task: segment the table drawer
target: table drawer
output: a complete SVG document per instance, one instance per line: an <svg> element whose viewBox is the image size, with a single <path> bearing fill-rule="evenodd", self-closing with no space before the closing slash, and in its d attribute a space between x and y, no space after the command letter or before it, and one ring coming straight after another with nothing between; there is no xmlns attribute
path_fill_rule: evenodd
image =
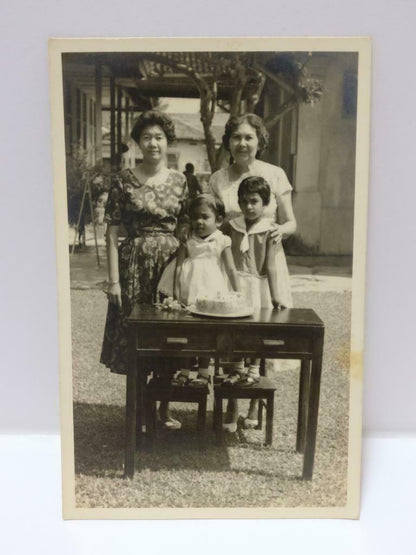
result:
<svg viewBox="0 0 416 555"><path fill-rule="evenodd" d="M199 330L183 330L172 328L162 328L159 326L158 328L138 330L137 337L137 347L141 350L185 350L214 350L216 347L216 333L208 332L206 333Z"/></svg>
<svg viewBox="0 0 416 555"><path fill-rule="evenodd" d="M312 342L310 339L302 337L288 337L282 336L276 333L270 332L271 333L260 335L245 333L234 333L234 351L238 351L241 352L253 350L259 352L270 352L305 353L312 353Z"/></svg>

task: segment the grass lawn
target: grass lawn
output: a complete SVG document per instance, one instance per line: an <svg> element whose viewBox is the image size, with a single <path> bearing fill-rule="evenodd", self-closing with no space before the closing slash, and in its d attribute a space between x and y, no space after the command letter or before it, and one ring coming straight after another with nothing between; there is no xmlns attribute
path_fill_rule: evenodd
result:
<svg viewBox="0 0 416 555"><path fill-rule="evenodd" d="M192 405L178 404L173 406L173 411L184 424L180 432L161 432L153 444L145 443L140 454L137 471L132 481L123 479L125 377L112 374L98 362L99 358L107 303L105 295L96 289L71 290L73 345L73 375L76 502L78 507L100 508L169 507L250 507L343 506L346 502L348 439L350 292L298 292L294 294L295 306L313 308L325 322L326 333L314 475L311 482L301 481L302 458L295 450L299 373L291 369L271 374L277 386L273 446L263 448L264 431L242 431L228 436L225 447L216 447L211 429L211 411L208 415L207 449L201 453L198 448L197 436L193 433L196 422L196 412ZM242 414L247 405L242 403Z"/></svg>

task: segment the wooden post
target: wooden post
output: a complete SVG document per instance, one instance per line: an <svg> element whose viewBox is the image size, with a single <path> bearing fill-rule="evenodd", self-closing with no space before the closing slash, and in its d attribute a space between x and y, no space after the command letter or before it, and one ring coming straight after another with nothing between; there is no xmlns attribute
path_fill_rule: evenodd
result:
<svg viewBox="0 0 416 555"><path fill-rule="evenodd" d="M101 63L97 63L95 69L95 95L96 99L95 110L95 141L96 147L95 156L95 160L98 164L102 163L103 156L102 147L102 68Z"/></svg>
<svg viewBox="0 0 416 555"><path fill-rule="evenodd" d="M130 99L126 95L125 100L125 136L128 137L130 132Z"/></svg>
<svg viewBox="0 0 416 555"><path fill-rule="evenodd" d="M71 156L75 153L78 145L77 126L77 118L81 116L77 112L77 108L76 87L72 82L70 86L71 104Z"/></svg>
<svg viewBox="0 0 416 555"><path fill-rule="evenodd" d="M122 148L122 103L123 97L122 90L119 85L117 88L117 162L118 166L121 162Z"/></svg>
<svg viewBox="0 0 416 555"><path fill-rule="evenodd" d="M111 109L110 116L110 144L111 142L110 151L110 155L111 165L112 169L114 169L116 158L116 142L115 131L116 133L115 124L115 81L114 76L110 76L110 111Z"/></svg>
<svg viewBox="0 0 416 555"><path fill-rule="evenodd" d="M278 153L278 164L281 165L282 161L282 155L283 133L283 119L281 119L278 124L278 149L277 147ZM284 90L280 88L279 91L279 105L283 104L285 96Z"/></svg>

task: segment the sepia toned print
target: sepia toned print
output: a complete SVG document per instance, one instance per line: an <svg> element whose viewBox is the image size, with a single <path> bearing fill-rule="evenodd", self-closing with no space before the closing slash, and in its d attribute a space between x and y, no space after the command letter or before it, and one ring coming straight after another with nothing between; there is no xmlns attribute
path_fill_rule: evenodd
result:
<svg viewBox="0 0 416 555"><path fill-rule="evenodd" d="M369 115L369 41L365 39L235 39L52 39L50 44L52 128L55 180L59 315L64 518L358 517L361 435L361 402Z"/></svg>

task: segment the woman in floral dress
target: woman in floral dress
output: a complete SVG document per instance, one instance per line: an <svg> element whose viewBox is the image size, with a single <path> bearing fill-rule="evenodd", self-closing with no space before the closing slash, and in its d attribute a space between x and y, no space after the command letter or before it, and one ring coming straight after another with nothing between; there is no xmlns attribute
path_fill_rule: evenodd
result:
<svg viewBox="0 0 416 555"><path fill-rule="evenodd" d="M138 145L143 155L143 163L132 169L123 170L118 174L110 191L106 207L108 272L109 280L107 295L109 302L101 356L101 360L112 372L127 374L127 346L126 319L135 304L156 302L157 285L164 269L177 252L179 241L175 234L181 225L186 225L186 205L188 195L185 176L181 173L167 168L166 161L167 146L175 139L173 123L166 115L155 111L148 111L139 116L130 135ZM162 422L169 428L178 429L181 423L170 417L167 404L161 404L159 411ZM118 247L119 232L122 224L128 235ZM173 361L164 361L171 365Z"/></svg>

